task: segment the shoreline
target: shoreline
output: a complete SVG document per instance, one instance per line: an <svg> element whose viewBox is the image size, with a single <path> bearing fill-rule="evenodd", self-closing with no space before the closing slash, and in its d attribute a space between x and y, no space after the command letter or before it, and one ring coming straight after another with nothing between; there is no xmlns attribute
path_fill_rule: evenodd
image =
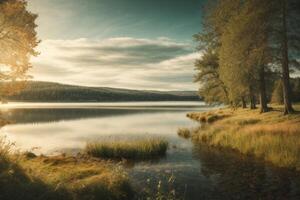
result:
<svg viewBox="0 0 300 200"><path fill-rule="evenodd" d="M238 151L239 153L251 155L255 157L271 163L278 167L283 167L300 171L300 112L286 116L282 115L282 106L274 106L271 112L260 114L258 110L242 109L232 110L228 108L225 108L212 111L199 113L199 112L190 113L186 116L194 120L200 122L201 126L193 130L190 130L191 140L197 143L204 143L214 147L226 148ZM300 104L295 105L296 110L300 110Z"/></svg>

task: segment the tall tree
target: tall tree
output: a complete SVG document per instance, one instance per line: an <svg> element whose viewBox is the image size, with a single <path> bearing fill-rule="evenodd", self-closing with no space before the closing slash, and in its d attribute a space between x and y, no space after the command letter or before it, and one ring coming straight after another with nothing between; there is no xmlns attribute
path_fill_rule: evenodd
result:
<svg viewBox="0 0 300 200"><path fill-rule="evenodd" d="M291 89L290 82L290 70L293 68L300 68L299 61L300 39L300 30L299 26L300 20L300 2L297 0L277 0L273 1L269 0L270 4L273 8L273 21L271 22L273 27L273 39L272 43L274 47L276 57L278 60L278 64L281 65L282 82L284 105L284 114L288 114L293 112L292 101Z"/></svg>
<svg viewBox="0 0 300 200"><path fill-rule="evenodd" d="M274 88L272 93L271 102L277 104L283 105L284 104L283 95L282 82L281 78L279 81L278 79L275 83Z"/></svg>
<svg viewBox="0 0 300 200"><path fill-rule="evenodd" d="M204 100L208 103L225 103L227 104L229 102L227 89L224 83L220 78L219 74L219 70L218 57L214 52L210 51L205 51L207 52L203 52L203 54L201 58L196 61L195 67L198 72L196 76L195 77L195 82L199 82L200 83L200 87L199 92L200 96L204 98Z"/></svg>
<svg viewBox="0 0 300 200"><path fill-rule="evenodd" d="M202 51L204 56L197 63L198 70L200 71L198 81L202 82L207 79L203 78L206 74L203 66L209 66L207 60L214 58L215 71L219 80L218 83L222 83L227 92L228 101L233 105L241 105L245 108L245 103L247 99L251 102L251 108L255 108L256 97L259 96L260 106L261 112L268 112L267 104L270 87L265 82L271 80L278 66L281 66L281 70L285 107L285 114L291 113L293 110L291 102L291 92L289 80L290 69L296 68L300 68L299 60L300 38L300 28L298 24L300 23L300 0L248 0L244 1L236 0L214 0L204 21L209 25L209 32L205 29L200 38L208 38L202 36L214 36L211 40L215 45L212 51ZM209 93L205 89L203 93ZM208 54L215 54L213 57ZM212 85L208 83L206 86Z"/></svg>
<svg viewBox="0 0 300 200"><path fill-rule="evenodd" d="M255 104L256 90L258 90L260 98L261 112L268 112L267 103L265 81L265 69L268 63L268 48L267 25L266 20L267 16L264 10L268 7L262 1L254 0L243 1L239 1L240 4L238 12L234 10L235 14L231 16L225 25L224 30L221 36L220 59L221 76L223 80L229 88L232 100L237 102L245 96L249 96L251 108L256 108ZM219 20L223 21L223 17L219 16Z"/></svg>
<svg viewBox="0 0 300 200"><path fill-rule="evenodd" d="M206 6L203 11L203 31L193 36L198 43L198 49L202 55L200 59L196 60L195 67L197 73L194 81L200 83L199 93L204 99L208 103L222 103L229 104L228 92L226 87L223 81L221 80L219 72L219 60L218 51L220 44L219 39L220 33L217 29L213 22L214 20L214 16L212 16L212 10L216 10L215 2L210 1L213 3Z"/></svg>
<svg viewBox="0 0 300 200"><path fill-rule="evenodd" d="M35 49L39 42L35 29L37 26L35 22L37 15L33 14L27 10L27 2L24 0L1 0L0 3L0 80L3 84L1 90L2 94L0 94L2 97L6 95L12 94L16 92L21 88L20 83L16 83L16 81L22 81L26 80L29 76L27 74L28 69L31 68L30 57L38 55Z"/></svg>

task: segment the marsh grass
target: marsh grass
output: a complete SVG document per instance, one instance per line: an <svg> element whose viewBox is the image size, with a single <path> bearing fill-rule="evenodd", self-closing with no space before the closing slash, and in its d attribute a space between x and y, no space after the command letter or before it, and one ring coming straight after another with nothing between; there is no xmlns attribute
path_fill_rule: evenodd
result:
<svg viewBox="0 0 300 200"><path fill-rule="evenodd" d="M222 111L217 110L219 111L214 111L198 113L191 113L187 114L187 118L188 117L196 121L203 123L213 123L219 120L229 117L232 114L230 113L225 113Z"/></svg>
<svg viewBox="0 0 300 200"><path fill-rule="evenodd" d="M23 159L20 163L30 176L35 177L39 177L39 179L51 186L57 190L65 191L66 195L73 199L129 199L134 195L127 176L120 165L111 162L98 160L96 161L84 158L62 156L48 157L40 156L32 159Z"/></svg>
<svg viewBox="0 0 300 200"><path fill-rule="evenodd" d="M191 137L192 133L192 131L188 128L179 128L177 131L178 136L182 137L187 139Z"/></svg>
<svg viewBox="0 0 300 200"><path fill-rule="evenodd" d="M203 142L213 146L217 146L229 148L237 150L244 154L251 154L261 158L278 166L283 167L293 168L300 171L300 114L295 114L286 116L282 115L281 107L275 107L276 109L268 113L260 114L256 111L246 110L239 109L233 113L228 109L223 109L222 112L226 115L231 116L215 121L212 125L203 126L193 134L193 140ZM197 120L201 114L198 117L195 113L193 115ZM299 104L296 109L300 108Z"/></svg>
<svg viewBox="0 0 300 200"><path fill-rule="evenodd" d="M120 159L124 158L127 159L150 159L159 157L165 155L168 147L168 142L162 139L146 139L148 140L126 141L118 141L108 142L110 141L89 143L86 145L85 152L89 155L95 157L103 158Z"/></svg>
<svg viewBox="0 0 300 200"><path fill-rule="evenodd" d="M54 157L38 156L30 152L20 153L12 153L13 144L6 142L5 138L0 138L0 200L38 200L42 199L49 200L71 200L110 199L132 199L134 194L126 174L119 164L106 161L96 160L89 159L85 156L68 157L63 155Z"/></svg>

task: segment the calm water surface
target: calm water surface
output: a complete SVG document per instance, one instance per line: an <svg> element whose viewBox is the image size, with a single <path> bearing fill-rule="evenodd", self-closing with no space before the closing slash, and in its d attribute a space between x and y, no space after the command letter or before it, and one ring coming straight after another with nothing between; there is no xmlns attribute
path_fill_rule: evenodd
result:
<svg viewBox="0 0 300 200"><path fill-rule="evenodd" d="M3 127L0 134L5 136L11 141L15 141L18 148L22 150L30 150L35 147L35 153L53 154L59 152L75 153L81 150L88 141L103 140L133 140L148 137L158 137L167 139L170 144L166 157L148 162L141 162L129 165L127 169L133 185L140 191L151 188L156 192L157 181L162 181L162 186L166 192L175 189L178 196L188 199L290 199L300 199L300 177L299 173L274 167L250 157L242 156L237 153L209 147L205 145L193 144L188 140L183 139L177 136L176 132L179 127L196 127L200 125L184 117L190 111L205 111L211 109L200 102L134 102L132 103L92 103L80 104L76 103L66 104L44 103L39 104L33 103L24 104L20 103L1 105L2 115L14 122L14 124ZM171 176L176 178L173 184L166 184Z"/></svg>

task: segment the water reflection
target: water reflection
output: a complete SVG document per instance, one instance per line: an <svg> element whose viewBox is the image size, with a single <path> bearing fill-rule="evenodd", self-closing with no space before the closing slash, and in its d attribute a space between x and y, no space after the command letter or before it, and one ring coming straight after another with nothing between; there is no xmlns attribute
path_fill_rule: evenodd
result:
<svg viewBox="0 0 300 200"><path fill-rule="evenodd" d="M57 122L84 119L88 119L100 117L105 117L125 115L129 115L139 113L146 113L169 112L176 112L176 110L171 110L167 111L161 110L152 110L130 109L126 108L120 109L100 109L94 108L96 109L84 108L75 108L71 109L71 108L66 109L62 108L57 108L51 109L45 108L39 109L41 108L34 108L30 109L26 108L27 109L11 109L1 113L6 120L12 121L15 124L41 123Z"/></svg>
<svg viewBox="0 0 300 200"><path fill-rule="evenodd" d="M164 137L174 144L178 143L177 138L175 134L178 127L183 126L188 126L193 123L185 118L185 114L192 110L188 107L182 107L178 110L173 108L161 108L155 107L151 109L149 107L145 108L131 108L127 107L107 108L109 107L96 107L92 109L90 107L70 108L15 108L2 111L2 116L14 123L3 128L0 131L2 135L6 135L10 141L15 141L18 147L23 150L27 150L33 147L41 147L36 153L50 153L58 151L66 151L75 153L81 150L88 141L101 140L114 140L135 139L138 137ZM177 146L187 146L185 142Z"/></svg>
<svg viewBox="0 0 300 200"><path fill-rule="evenodd" d="M276 168L250 156L244 156L236 152L205 146L207 145L195 145L193 153L195 157L201 161L201 169L200 173L212 180L213 184L210 194L207 192L202 195L203 198L208 199L300 199L300 174L292 171Z"/></svg>
<svg viewBox="0 0 300 200"><path fill-rule="evenodd" d="M51 153L57 151L67 151L75 153L81 150L85 145L87 141L102 140L131 140L142 137L164 137L169 141L170 147L165 158L148 162L129 163L127 169L133 185L140 191L147 186L155 191L158 181L164 181L163 187L169 191L168 178L173 175L175 179L174 185L177 195L189 200L210 199L300 199L300 177L299 173L273 167L254 158L243 156L235 152L227 151L202 145L193 144L188 140L178 137L176 133L178 127L190 127L199 125L185 117L187 112L198 110L206 110L211 108L182 106L178 108L167 106L128 107L128 105L119 107L109 107L71 106L47 107L38 108L30 105L32 107L2 109L2 116L16 123L4 127L0 130L0 134L7 136L10 141L15 141L18 147L23 150L27 150L33 147L40 147L38 153Z"/></svg>

